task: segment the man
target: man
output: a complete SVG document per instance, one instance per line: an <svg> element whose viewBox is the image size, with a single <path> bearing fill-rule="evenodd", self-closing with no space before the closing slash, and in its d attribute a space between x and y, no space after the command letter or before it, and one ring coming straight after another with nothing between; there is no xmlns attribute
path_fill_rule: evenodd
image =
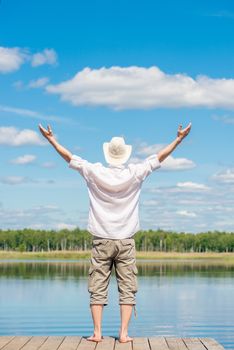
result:
<svg viewBox="0 0 234 350"><path fill-rule="evenodd" d="M134 235L140 228L139 224L138 207L141 186L146 177L153 171L160 168L162 162L180 143L190 132L191 123L184 129L179 126L175 140L156 154L148 157L141 163L124 165L130 157L132 149L132 145L126 145L123 137L113 137L111 141L103 144L104 157L109 165L107 168L100 163L91 163L72 153L58 143L54 137L50 126L46 129L39 123L39 128L42 134L53 146L60 155L68 162L70 167L78 171L84 178L87 184L90 202L88 230L93 236L93 242L88 282L88 290L90 294L90 305L94 327L94 334L86 339L97 342L102 341L101 326L103 306L107 305L107 294L112 268L114 264L118 287L121 318L121 326L119 332L119 341L125 343L133 340L128 334L128 326L132 312L132 308L136 306L135 295L138 289L137 284L137 273Z"/></svg>

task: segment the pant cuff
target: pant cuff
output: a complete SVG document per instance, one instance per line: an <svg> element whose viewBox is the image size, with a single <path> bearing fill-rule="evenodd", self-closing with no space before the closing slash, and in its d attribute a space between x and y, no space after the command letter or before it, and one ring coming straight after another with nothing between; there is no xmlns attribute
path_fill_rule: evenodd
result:
<svg viewBox="0 0 234 350"><path fill-rule="evenodd" d="M130 302L126 301L123 301L119 302L119 305L123 305L125 304L128 305L126 304L131 305L136 305L136 302L134 301L128 301Z"/></svg>

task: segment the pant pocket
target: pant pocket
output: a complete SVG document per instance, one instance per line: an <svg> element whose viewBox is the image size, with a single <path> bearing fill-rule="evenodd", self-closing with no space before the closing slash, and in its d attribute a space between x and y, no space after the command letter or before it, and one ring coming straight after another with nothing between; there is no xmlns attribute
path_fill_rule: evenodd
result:
<svg viewBox="0 0 234 350"><path fill-rule="evenodd" d="M94 241L93 239L92 245L91 256L106 256L107 250L107 246L108 240L106 239L95 239Z"/></svg>
<svg viewBox="0 0 234 350"><path fill-rule="evenodd" d="M94 266L90 266L89 270L88 281L88 291L90 292L94 292L95 285L96 269Z"/></svg>
<svg viewBox="0 0 234 350"><path fill-rule="evenodd" d="M132 290L134 293L138 291L138 282L137 278L138 270L136 265L131 265L132 275Z"/></svg>
<svg viewBox="0 0 234 350"><path fill-rule="evenodd" d="M133 239L123 239L120 241L122 246L135 246L135 240Z"/></svg>

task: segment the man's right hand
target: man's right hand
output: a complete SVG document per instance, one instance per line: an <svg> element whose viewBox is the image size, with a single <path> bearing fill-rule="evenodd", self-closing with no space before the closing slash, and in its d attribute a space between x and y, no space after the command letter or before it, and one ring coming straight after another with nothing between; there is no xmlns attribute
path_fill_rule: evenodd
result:
<svg viewBox="0 0 234 350"><path fill-rule="evenodd" d="M52 141L50 140L54 139L53 133L51 128L49 124L47 127L47 129L45 129L40 123L39 125L39 129L42 135L49 141Z"/></svg>
<svg viewBox="0 0 234 350"><path fill-rule="evenodd" d="M49 124L47 127L47 129L46 129L40 124L39 123L39 128L41 133L52 145L61 156L68 162L70 162L73 154L64 147L58 143L54 136L51 128Z"/></svg>
<svg viewBox="0 0 234 350"><path fill-rule="evenodd" d="M182 125L180 123L177 133L177 138L180 143L189 133L190 132L192 123L190 122L186 128L182 129Z"/></svg>

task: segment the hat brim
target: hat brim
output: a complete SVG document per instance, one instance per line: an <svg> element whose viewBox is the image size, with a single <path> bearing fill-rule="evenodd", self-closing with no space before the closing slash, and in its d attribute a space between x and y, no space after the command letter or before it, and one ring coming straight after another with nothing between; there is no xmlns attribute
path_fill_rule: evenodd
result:
<svg viewBox="0 0 234 350"><path fill-rule="evenodd" d="M113 165L120 165L126 163L130 156L132 151L132 146L130 145L125 145L125 153L123 156L116 158L112 157L109 152L109 144L110 143L106 142L104 143L103 144L103 150L106 162Z"/></svg>

